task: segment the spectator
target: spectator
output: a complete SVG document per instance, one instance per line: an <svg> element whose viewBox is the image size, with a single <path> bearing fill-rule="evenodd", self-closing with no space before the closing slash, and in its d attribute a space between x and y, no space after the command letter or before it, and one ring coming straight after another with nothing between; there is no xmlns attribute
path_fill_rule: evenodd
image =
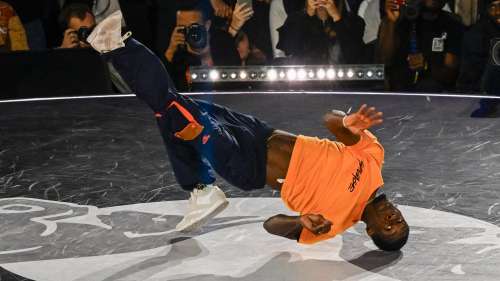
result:
<svg viewBox="0 0 500 281"><path fill-rule="evenodd" d="M240 32L237 36L236 40L236 44L237 48L241 61L241 66L252 65L262 65L266 64L267 60L267 56L258 48L253 47L246 33Z"/></svg>
<svg viewBox="0 0 500 281"><path fill-rule="evenodd" d="M96 25L95 18L91 9L87 5L78 3L74 3L65 7L62 11L60 17L61 26L63 27L64 31L63 39L60 48L81 48L90 47L87 43L80 41L78 37L78 31L82 28L88 28L90 29Z"/></svg>
<svg viewBox="0 0 500 281"><path fill-rule="evenodd" d="M165 52L164 57L164 62L170 75L173 79L177 89L181 91L189 90L190 86L188 81L189 67L194 66L233 65L240 65L241 61L240 56L236 47L236 37L247 20L252 16L252 12L248 7L237 5L233 13L229 24L224 27L210 28L212 23L207 14L207 12L201 5L190 5L182 6L182 4L177 12L176 21L176 26L172 32L169 46ZM206 34L206 44L202 47L191 46L186 39L186 32L188 28L192 28L197 26L203 28L202 32Z"/></svg>
<svg viewBox="0 0 500 281"><path fill-rule="evenodd" d="M500 64L493 62L492 46L495 38L500 38L500 0L486 0L487 8L488 13L465 34L463 42L462 63L459 77L457 83L458 89L465 92L471 91L476 92L480 91L492 95L500 95L500 84L498 80L500 76ZM476 110L472 115L474 117L485 117L494 115L498 115L497 108L498 102L494 100L482 100L480 109ZM500 57L498 49L495 56Z"/></svg>
<svg viewBox="0 0 500 281"><path fill-rule="evenodd" d="M288 14L291 14L304 8L304 0L272 0L270 4L270 13L269 17L270 23L270 32L272 48L273 56L274 60L280 60L286 57L285 53L281 50L276 47L279 41L279 34L278 30L285 22L287 18Z"/></svg>
<svg viewBox="0 0 500 281"><path fill-rule="evenodd" d="M270 25L269 12L270 0L252 0L251 7L246 8L253 11L252 17L247 20L240 30L245 33L249 41L250 52L255 53L264 54L265 61L271 61L273 57L272 51L271 38L269 27ZM232 19L232 13L238 1L234 0L211 0L210 2L214 11L214 16L212 19L212 28L216 28L223 29L229 27L230 22ZM224 9L218 8L219 5L223 5ZM218 12L218 10L224 11L224 13Z"/></svg>
<svg viewBox="0 0 500 281"><path fill-rule="evenodd" d="M377 61L386 64L387 81L389 89L399 91L416 91L437 92L453 90L458 73L463 26L454 14L441 10L447 2L443 0L424 0L419 13L414 19L410 19L409 14L401 12L401 7L396 0L387 0L385 4L386 16L381 25L377 49Z"/></svg>
<svg viewBox="0 0 500 281"><path fill-rule="evenodd" d="M359 63L363 61L363 43L362 39L364 30L364 22L360 17L346 10L343 0L307 0L306 5L306 9L297 11L289 15L283 26L279 28L279 40L277 48L283 50L287 56L291 58L291 63L310 64L327 64L350 63Z"/></svg>
<svg viewBox="0 0 500 281"><path fill-rule="evenodd" d="M59 1L55 0L4 0L13 6L20 18L25 29L30 50L44 50L48 48L52 48L59 45L62 37L57 20L60 10Z"/></svg>
<svg viewBox="0 0 500 281"><path fill-rule="evenodd" d="M29 50L28 43L26 33L20 19L17 15L12 6L5 2L0 1L0 52L14 51L23 50Z"/></svg>

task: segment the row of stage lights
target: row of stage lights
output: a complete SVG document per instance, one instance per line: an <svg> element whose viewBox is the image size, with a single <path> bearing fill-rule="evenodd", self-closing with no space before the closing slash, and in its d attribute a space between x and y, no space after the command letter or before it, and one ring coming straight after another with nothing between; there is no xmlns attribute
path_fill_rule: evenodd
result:
<svg viewBox="0 0 500 281"><path fill-rule="evenodd" d="M284 66L249 67L235 68L234 67L228 68L221 67L219 68L211 68L193 67L191 70L191 78L192 82L236 82L269 81L325 81L371 80L384 80L384 65L340 65L338 66L324 66L306 67Z"/></svg>

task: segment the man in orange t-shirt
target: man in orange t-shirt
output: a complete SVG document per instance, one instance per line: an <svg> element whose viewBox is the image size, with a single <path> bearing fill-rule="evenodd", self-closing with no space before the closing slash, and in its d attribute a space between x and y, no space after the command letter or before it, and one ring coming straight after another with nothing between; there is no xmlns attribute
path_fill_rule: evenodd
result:
<svg viewBox="0 0 500 281"><path fill-rule="evenodd" d="M384 159L384 149L377 140L367 129L382 122L382 112L377 112L375 108L364 105L357 112L346 116L344 112L334 111L325 115L324 119L327 127L336 137L338 141L291 135L277 130L268 141L267 184L274 188L281 190L281 197L287 207L301 214L300 216L277 215L270 218L264 223L264 228L270 233L296 240L300 243L310 244L334 237L361 220L366 223L366 231L380 249L390 251L399 250L407 241L409 228L399 210L386 199L385 195L375 196L376 192L383 184L381 172Z"/></svg>

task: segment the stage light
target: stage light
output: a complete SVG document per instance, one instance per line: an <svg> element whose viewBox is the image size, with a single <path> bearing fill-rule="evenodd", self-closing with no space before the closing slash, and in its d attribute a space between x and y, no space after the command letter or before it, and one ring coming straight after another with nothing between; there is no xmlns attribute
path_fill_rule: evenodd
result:
<svg viewBox="0 0 500 281"><path fill-rule="evenodd" d="M219 76L219 72L215 70L211 70L209 74L211 80L218 80Z"/></svg>
<svg viewBox="0 0 500 281"><path fill-rule="evenodd" d="M306 73L305 69L299 69L297 73L298 79L301 80L305 80L306 78L307 73Z"/></svg>
<svg viewBox="0 0 500 281"><path fill-rule="evenodd" d="M269 71L268 69L267 76L270 81L275 81L277 79L278 75L277 71L274 69L270 69Z"/></svg>
<svg viewBox="0 0 500 281"><path fill-rule="evenodd" d="M317 72L317 77L320 79L324 79L326 74L324 69L320 68Z"/></svg>
<svg viewBox="0 0 500 281"><path fill-rule="evenodd" d="M247 73L245 71L241 71L239 74L239 77L244 80L245 79L247 78Z"/></svg>
<svg viewBox="0 0 500 281"><path fill-rule="evenodd" d="M329 69L328 69L326 74L327 78L331 80L335 78L335 70L331 68Z"/></svg>
<svg viewBox="0 0 500 281"><path fill-rule="evenodd" d="M289 69L287 72L287 76L288 80L296 80L297 74L296 70L292 68L293 69Z"/></svg>
<svg viewBox="0 0 500 281"><path fill-rule="evenodd" d="M372 81L384 79L384 65L369 65L320 65L313 67L289 66L248 66L242 67L234 66L205 68L207 67L191 67L189 76L192 83L204 83L211 82L215 83L232 82L243 82L247 81L251 82L274 81L304 81L307 83L312 83L312 81L333 80L337 81L368 80Z"/></svg>

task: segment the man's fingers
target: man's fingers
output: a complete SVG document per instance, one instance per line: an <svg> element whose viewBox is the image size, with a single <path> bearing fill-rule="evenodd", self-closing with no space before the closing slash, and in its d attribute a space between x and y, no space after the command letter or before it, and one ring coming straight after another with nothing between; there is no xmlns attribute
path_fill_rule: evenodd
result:
<svg viewBox="0 0 500 281"><path fill-rule="evenodd" d="M357 113L360 114L365 114L367 107L366 103L365 105L364 103L360 108Z"/></svg>

